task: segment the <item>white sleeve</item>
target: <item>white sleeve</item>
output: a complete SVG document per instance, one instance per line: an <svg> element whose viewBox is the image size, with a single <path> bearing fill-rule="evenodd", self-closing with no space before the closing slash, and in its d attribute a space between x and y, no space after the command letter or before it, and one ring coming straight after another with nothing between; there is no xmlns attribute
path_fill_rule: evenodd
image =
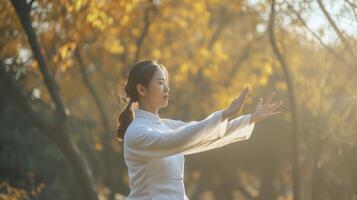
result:
<svg viewBox="0 0 357 200"><path fill-rule="evenodd" d="M236 118L231 120L228 122L228 126L226 130L226 132L223 137L217 140L208 140L196 147L184 152L185 155L197 153L219 148L232 143L249 139L253 131L255 124L250 122L251 120L251 114L245 114L247 115L242 115ZM173 125L172 126L177 128L184 125L187 123L179 120L170 120L169 123ZM192 122L187 122L190 123Z"/></svg>
<svg viewBox="0 0 357 200"><path fill-rule="evenodd" d="M197 153L206 151L219 148L235 142L247 140L249 139L253 131L255 124L254 122L250 123L251 114L246 114L248 115L243 115L232 120L228 122L228 125L227 132L224 137L219 139L215 141L208 141L205 143L196 148L189 151L185 152L185 155Z"/></svg>
<svg viewBox="0 0 357 200"><path fill-rule="evenodd" d="M208 141L215 141L223 137L226 132L228 123L228 119L222 120L223 109L211 114L201 121L194 121L180 125L182 126L172 129L167 129L163 131L159 129L155 129L144 125L132 126L128 128L124 138L124 144L128 153L136 158L160 158L180 153L185 153L194 149Z"/></svg>

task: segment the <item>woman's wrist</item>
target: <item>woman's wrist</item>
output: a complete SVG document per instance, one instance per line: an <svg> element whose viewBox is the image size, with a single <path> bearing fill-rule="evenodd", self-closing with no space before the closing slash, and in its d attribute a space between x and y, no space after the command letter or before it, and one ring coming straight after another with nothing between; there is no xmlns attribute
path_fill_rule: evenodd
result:
<svg viewBox="0 0 357 200"><path fill-rule="evenodd" d="M257 114L255 112L251 114L250 124L251 123L257 122Z"/></svg>

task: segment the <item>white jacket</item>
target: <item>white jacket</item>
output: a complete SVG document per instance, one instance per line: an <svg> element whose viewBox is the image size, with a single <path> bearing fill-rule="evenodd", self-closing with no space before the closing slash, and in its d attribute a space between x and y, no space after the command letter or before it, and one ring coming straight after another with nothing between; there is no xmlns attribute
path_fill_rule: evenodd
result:
<svg viewBox="0 0 357 200"><path fill-rule="evenodd" d="M184 176L184 155L201 152L218 148L234 142L249 139L256 123L250 123L251 114L242 115L232 120L228 121L228 119L222 120L222 116L223 110L214 112L204 119L200 121L182 122L184 121L161 118L153 113L138 108L134 110L135 114L135 118L130 124L125 134L124 141L124 158L128 169L130 192L125 200L188 200L186 194L183 180Z"/></svg>

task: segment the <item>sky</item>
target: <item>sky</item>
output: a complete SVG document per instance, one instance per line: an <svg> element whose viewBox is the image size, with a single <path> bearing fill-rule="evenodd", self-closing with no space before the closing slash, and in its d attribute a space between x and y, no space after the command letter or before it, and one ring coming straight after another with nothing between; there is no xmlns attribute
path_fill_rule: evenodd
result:
<svg viewBox="0 0 357 200"><path fill-rule="evenodd" d="M357 38L357 16L354 15L351 9L345 1L346 0L322 0L327 10L330 14L338 26L346 35L351 36ZM334 44L337 40L337 36L319 7L316 1L313 1L311 9L306 10L302 16L305 20L309 28L315 32L318 32L322 27L324 30L324 34L321 39L327 44ZM260 0L248 0L248 2L251 6L255 6L261 3L266 3L266 1ZM269 8L267 13L262 13L262 17L268 20L269 18L270 10ZM293 7L298 8L297 4L301 1L289 1L295 6ZM350 2L354 2L357 4L356 0L349 0ZM276 2L279 3L284 2L281 0ZM355 12L357 13L357 8L355 8ZM305 32L310 35L307 31Z"/></svg>

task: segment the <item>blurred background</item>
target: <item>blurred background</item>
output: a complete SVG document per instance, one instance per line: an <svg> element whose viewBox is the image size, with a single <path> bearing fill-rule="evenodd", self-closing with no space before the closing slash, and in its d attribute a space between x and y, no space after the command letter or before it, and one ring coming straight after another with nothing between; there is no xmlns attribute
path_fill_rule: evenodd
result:
<svg viewBox="0 0 357 200"><path fill-rule="evenodd" d="M284 105L279 109L285 113L257 123L250 139L207 152L186 156L185 169L186 194L193 200L249 200L253 199L272 200L357 200L357 194L357 104L357 2L353 0L302 0L296 1L280 0L274 1L236 0L76 0L0 0L0 199L123 199L129 192L127 169L123 159L122 144L116 140L117 116L127 103L122 89L132 63L145 59L156 59L169 70L171 97L168 106L160 111L161 117L190 121L202 119L218 109L226 108L234 97L239 95L244 86L249 85L253 88L241 114L253 113L259 97L265 97L274 90L277 94L272 101L285 100Z"/></svg>

